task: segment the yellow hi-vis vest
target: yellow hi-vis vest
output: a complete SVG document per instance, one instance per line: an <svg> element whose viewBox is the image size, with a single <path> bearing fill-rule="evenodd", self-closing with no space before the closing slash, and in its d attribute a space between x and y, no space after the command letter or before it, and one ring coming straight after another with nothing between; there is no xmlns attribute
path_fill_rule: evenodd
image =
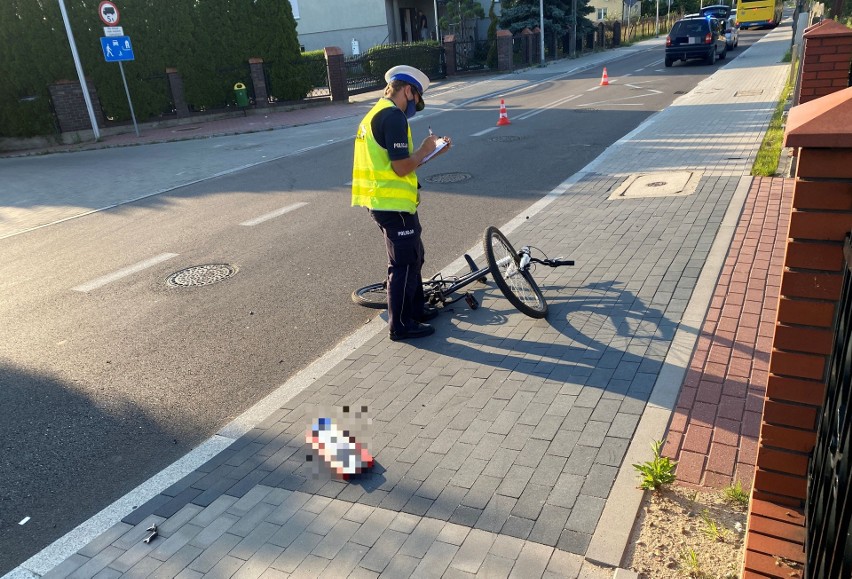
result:
<svg viewBox="0 0 852 579"><path fill-rule="evenodd" d="M372 120L377 113L396 104L388 99L383 98L368 112L359 125L355 140L352 186L352 206L363 206L373 210L415 213L419 202L419 196L417 186L417 178L414 172L402 177L396 174L392 167L388 152L377 143L372 132ZM413 150L413 142L409 126L408 133L408 148L410 154Z"/></svg>

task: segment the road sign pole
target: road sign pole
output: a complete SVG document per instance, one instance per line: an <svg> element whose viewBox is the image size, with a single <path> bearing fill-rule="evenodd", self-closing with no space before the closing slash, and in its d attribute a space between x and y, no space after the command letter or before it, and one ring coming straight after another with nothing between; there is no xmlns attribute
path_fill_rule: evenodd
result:
<svg viewBox="0 0 852 579"><path fill-rule="evenodd" d="M120 70L122 79L127 97L135 132L137 137L141 136L140 135L130 95L128 86L126 80L125 74L123 68L123 63L120 61L118 62Z"/></svg>
<svg viewBox="0 0 852 579"><path fill-rule="evenodd" d="M94 137L96 141L100 139L100 135L97 123L87 85L77 50L72 30L71 29L64 3L64 0L58 0L63 20L71 49L72 55L80 82L83 95L92 127Z"/></svg>

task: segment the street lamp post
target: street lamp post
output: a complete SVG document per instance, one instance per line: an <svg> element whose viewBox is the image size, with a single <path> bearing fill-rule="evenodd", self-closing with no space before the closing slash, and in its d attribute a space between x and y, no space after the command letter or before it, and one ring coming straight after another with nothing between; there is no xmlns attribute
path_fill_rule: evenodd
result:
<svg viewBox="0 0 852 579"><path fill-rule="evenodd" d="M544 27L543 4L543 0L539 0L540 6L540 60L543 65L545 61L544 46Z"/></svg>
<svg viewBox="0 0 852 579"><path fill-rule="evenodd" d="M99 140L100 135L89 92L77 50L76 45L64 2L64 0L58 0L60 9L65 27L77 73L79 78L84 99L92 127L95 140Z"/></svg>

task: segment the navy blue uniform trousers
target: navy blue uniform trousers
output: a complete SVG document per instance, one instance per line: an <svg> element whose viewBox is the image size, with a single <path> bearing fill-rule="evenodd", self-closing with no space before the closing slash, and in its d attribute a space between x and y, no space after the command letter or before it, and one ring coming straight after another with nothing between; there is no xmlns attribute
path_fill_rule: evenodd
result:
<svg viewBox="0 0 852 579"><path fill-rule="evenodd" d="M424 262L425 250L421 238L422 229L417 215L404 212L370 210L370 214L381 230L385 239L388 257L388 305L389 327L391 332L400 332L415 325L423 312L424 298L421 271Z"/></svg>

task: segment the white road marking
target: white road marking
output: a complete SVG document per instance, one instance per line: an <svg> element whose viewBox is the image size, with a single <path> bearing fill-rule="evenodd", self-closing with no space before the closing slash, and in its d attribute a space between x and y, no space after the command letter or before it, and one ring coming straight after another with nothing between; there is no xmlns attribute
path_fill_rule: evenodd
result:
<svg viewBox="0 0 852 579"><path fill-rule="evenodd" d="M576 106L581 107L587 107L599 105L618 106L642 106L642 103L627 103L617 102L617 101L637 99L646 97L655 94L659 94L661 91L645 88L650 92L630 97L625 97L618 99L605 100L591 103L584 103Z"/></svg>
<svg viewBox="0 0 852 579"><path fill-rule="evenodd" d="M582 95L569 95L569 96L562 98L542 106L530 112L524 114L517 117L517 120L524 120L536 115L561 104L578 98Z"/></svg>
<svg viewBox="0 0 852 579"><path fill-rule="evenodd" d="M29 515L28 517L27 515L25 518L21 520L18 524L22 526L26 524L30 519Z"/></svg>
<svg viewBox="0 0 852 579"><path fill-rule="evenodd" d="M240 225L249 227L254 226L271 219L278 217L287 213L298 209L308 204L305 202L300 202L279 209L250 220L240 223Z"/></svg>
<svg viewBox="0 0 852 579"><path fill-rule="evenodd" d="M470 136L475 137L481 136L483 135L493 131L497 129L499 127L495 126L473 134Z"/></svg>
<svg viewBox="0 0 852 579"><path fill-rule="evenodd" d="M173 258L179 254L171 253L164 253L149 259L138 263L106 275L84 284L72 288L72 290L85 293L101 287L119 279L138 272Z"/></svg>

